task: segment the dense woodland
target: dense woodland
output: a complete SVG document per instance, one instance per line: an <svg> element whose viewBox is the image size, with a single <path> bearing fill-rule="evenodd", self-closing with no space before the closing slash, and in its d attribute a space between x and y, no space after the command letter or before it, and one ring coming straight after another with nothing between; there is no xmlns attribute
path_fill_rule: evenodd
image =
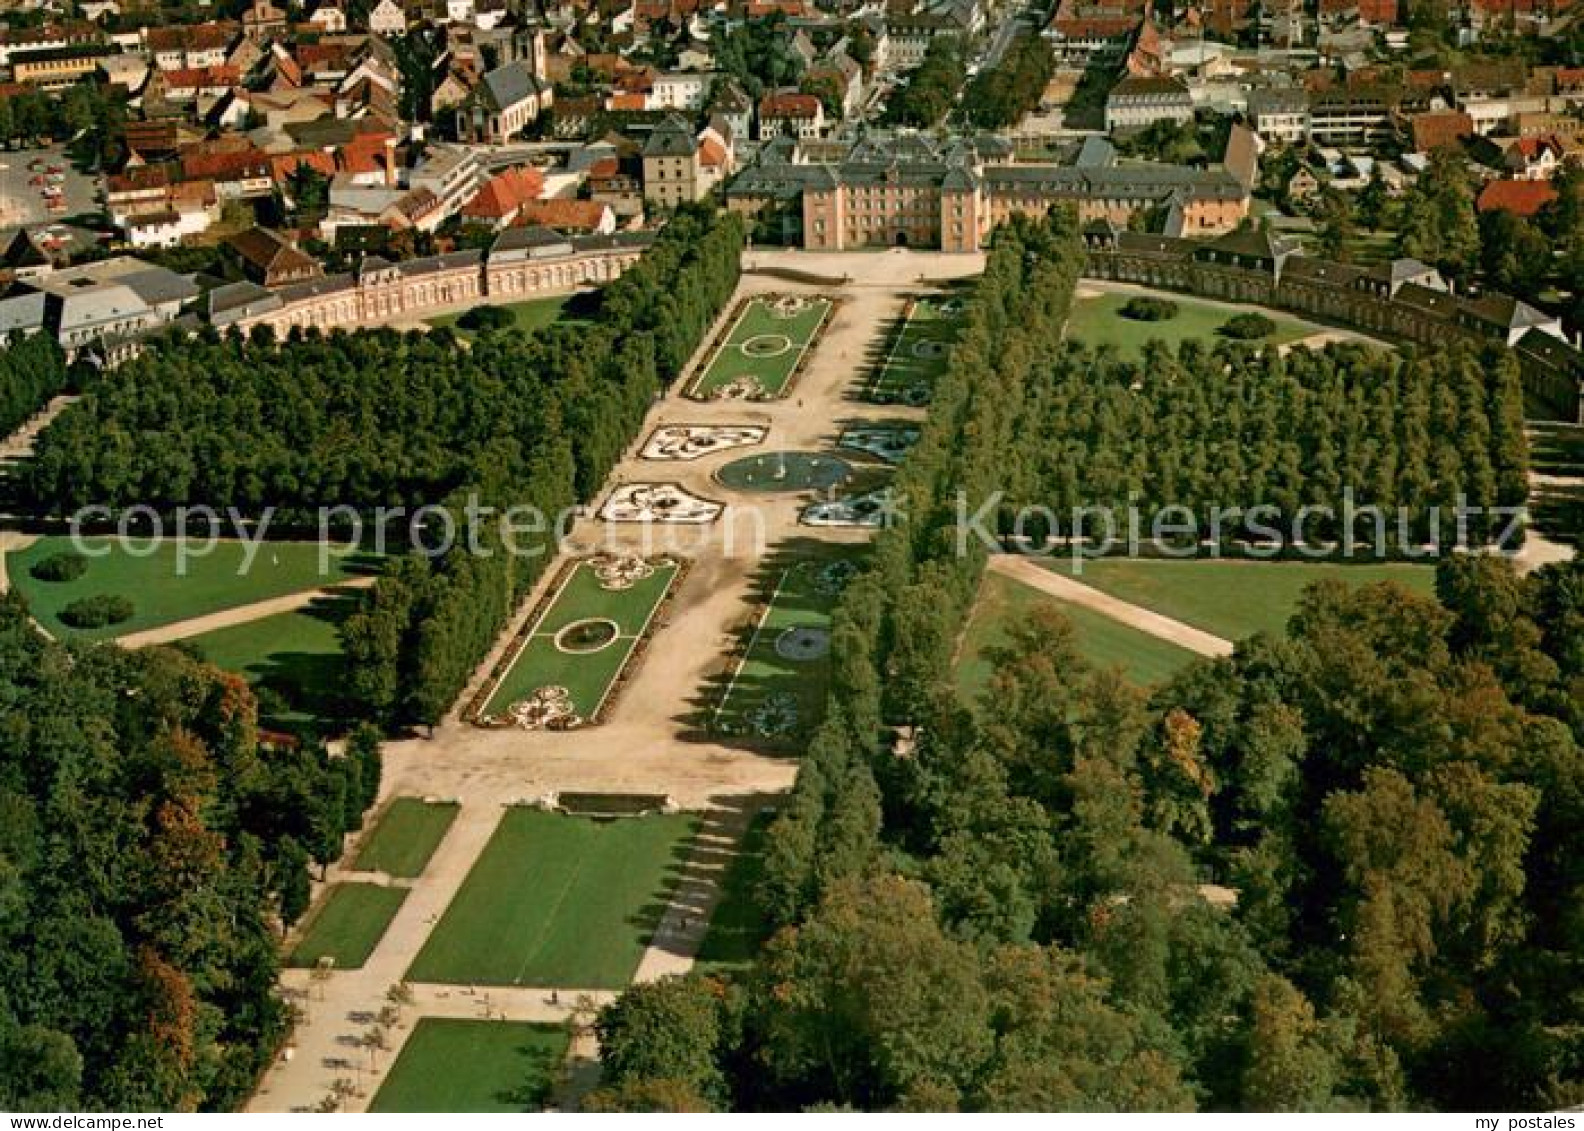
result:
<svg viewBox="0 0 1584 1131"><path fill-rule="evenodd" d="M345 757L330 758L320 746L261 743L254 700L244 681L168 648L127 651L106 644L68 648L45 639L31 626L19 597L0 594L0 988L0 1107L9 1110L229 1110L247 1095L287 1029L286 1007L275 995L280 931L307 909L310 865L339 857L345 832L358 826L380 783L379 746L371 730L357 731Z"/></svg>
<svg viewBox="0 0 1584 1131"><path fill-rule="evenodd" d="M694 976L632 988L599 1019L606 1080L591 1105L619 1109L785 1108L1242 1109L1534 1108L1584 1102L1584 1002L1580 1001L1584 892L1584 569L1556 566L1521 581L1501 559L1451 558L1439 570L1439 602L1391 585L1312 587L1282 639L1254 637L1227 660L1199 662L1150 695L1087 663L1060 616L1035 616L1015 627L981 703L960 702L950 677L954 646L982 574L983 558L954 554L955 489L985 493L1004 483L1012 455L1051 443L1026 425L1045 418L1071 357L1047 355L1065 320L1080 262L1073 221L1060 215L1000 229L964 335L938 388L925 433L897 475L912 517L876 539L873 565L850 585L832 623L834 668L828 713L768 834L760 903L773 932L756 963L740 976ZM1324 388L1346 353L1288 363L1312 367Z"/></svg>

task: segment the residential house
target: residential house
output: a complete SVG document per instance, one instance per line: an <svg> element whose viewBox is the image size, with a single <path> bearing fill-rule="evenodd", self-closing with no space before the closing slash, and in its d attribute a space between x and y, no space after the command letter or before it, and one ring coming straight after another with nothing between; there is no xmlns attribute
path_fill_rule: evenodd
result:
<svg viewBox="0 0 1584 1131"><path fill-rule="evenodd" d="M1308 96L1303 90L1291 88L1270 88L1251 91L1248 96L1248 111L1251 124L1256 133L1265 141L1286 144L1295 144L1304 140L1309 132Z"/></svg>
<svg viewBox="0 0 1584 1131"><path fill-rule="evenodd" d="M541 197L544 191L545 179L541 171L530 164L509 169L490 178L464 206L461 211L462 218L471 222L488 224L496 228L504 228L516 222L525 206Z"/></svg>
<svg viewBox="0 0 1584 1131"><path fill-rule="evenodd" d="M825 119L822 101L816 96L793 91L767 93L760 101L758 109L759 140L764 141L785 135L800 139L816 139L824 133Z"/></svg>
<svg viewBox="0 0 1584 1131"><path fill-rule="evenodd" d="M1481 190L1476 200L1477 212L1484 213L1500 210L1509 212L1520 217L1531 218L1557 197L1556 191L1547 180L1494 180L1487 183Z"/></svg>
<svg viewBox="0 0 1584 1131"><path fill-rule="evenodd" d="M339 0L322 0L308 18L308 23L323 34L343 34L349 29L346 14Z"/></svg>
<svg viewBox="0 0 1584 1131"><path fill-rule="evenodd" d="M407 27L406 15L402 5L395 0L380 0L370 11L367 19L369 32L389 38L400 37L406 33Z"/></svg>
<svg viewBox="0 0 1584 1131"><path fill-rule="evenodd" d="M259 285L273 287L305 282L322 274L322 268L316 259L300 250L284 236L267 228L256 226L226 238L224 246L234 253L246 277Z"/></svg>

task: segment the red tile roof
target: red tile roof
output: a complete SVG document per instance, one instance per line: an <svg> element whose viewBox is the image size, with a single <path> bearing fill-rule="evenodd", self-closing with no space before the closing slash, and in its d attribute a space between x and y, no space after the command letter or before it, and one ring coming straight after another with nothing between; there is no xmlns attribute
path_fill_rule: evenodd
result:
<svg viewBox="0 0 1584 1131"><path fill-rule="evenodd" d="M462 209L463 216L475 219L501 220L516 213L526 205L536 200L545 187L543 173L531 166L522 166L507 170L488 181Z"/></svg>
<svg viewBox="0 0 1584 1131"><path fill-rule="evenodd" d="M1410 118L1415 152L1426 153L1441 148L1458 146L1462 139L1472 136L1475 131L1473 120L1468 114L1458 111L1443 111L1416 115Z"/></svg>
<svg viewBox="0 0 1584 1131"><path fill-rule="evenodd" d="M1497 180L1488 183L1480 193L1477 202L1477 210L1482 213L1503 210L1522 217L1531 217L1556 198L1556 191L1547 181Z"/></svg>
<svg viewBox="0 0 1584 1131"><path fill-rule="evenodd" d="M800 93L767 94L761 101L759 111L761 118L802 118L811 119L817 117L821 109L820 99L815 95Z"/></svg>
<svg viewBox="0 0 1584 1131"><path fill-rule="evenodd" d="M528 202L524 205L515 222L516 226L531 226L540 225L562 230L595 232L599 229L609 208L600 202L559 198L550 200Z"/></svg>

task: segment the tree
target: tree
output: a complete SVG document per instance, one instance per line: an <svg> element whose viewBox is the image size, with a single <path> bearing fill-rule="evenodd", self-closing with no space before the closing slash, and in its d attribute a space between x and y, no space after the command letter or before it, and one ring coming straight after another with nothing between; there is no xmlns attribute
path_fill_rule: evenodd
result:
<svg viewBox="0 0 1584 1131"><path fill-rule="evenodd" d="M605 1100L618 1110L651 1110L630 1106L641 1095L645 1104L654 1102L661 1087L668 1089L674 1105L664 1110L725 1109L730 1101L729 1088L718 1061L728 1043L732 1009L727 986L706 977L669 978L636 986L600 1012L595 1026L600 1042Z"/></svg>
<svg viewBox="0 0 1584 1131"><path fill-rule="evenodd" d="M1242 1106L1247 1110L1270 1111L1323 1111L1333 1106L1340 1068L1310 1002L1286 978L1270 973L1259 980L1252 999L1252 1015L1247 1035L1246 1061L1242 1078Z"/></svg>

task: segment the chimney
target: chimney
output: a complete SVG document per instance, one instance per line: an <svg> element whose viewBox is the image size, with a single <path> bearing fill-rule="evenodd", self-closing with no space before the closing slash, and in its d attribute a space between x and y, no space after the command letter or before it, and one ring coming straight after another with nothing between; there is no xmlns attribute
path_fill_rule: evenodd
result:
<svg viewBox="0 0 1584 1131"><path fill-rule="evenodd" d="M397 141L393 138L387 138L384 143L385 161L385 179L386 187L393 188L397 187L396 159Z"/></svg>

